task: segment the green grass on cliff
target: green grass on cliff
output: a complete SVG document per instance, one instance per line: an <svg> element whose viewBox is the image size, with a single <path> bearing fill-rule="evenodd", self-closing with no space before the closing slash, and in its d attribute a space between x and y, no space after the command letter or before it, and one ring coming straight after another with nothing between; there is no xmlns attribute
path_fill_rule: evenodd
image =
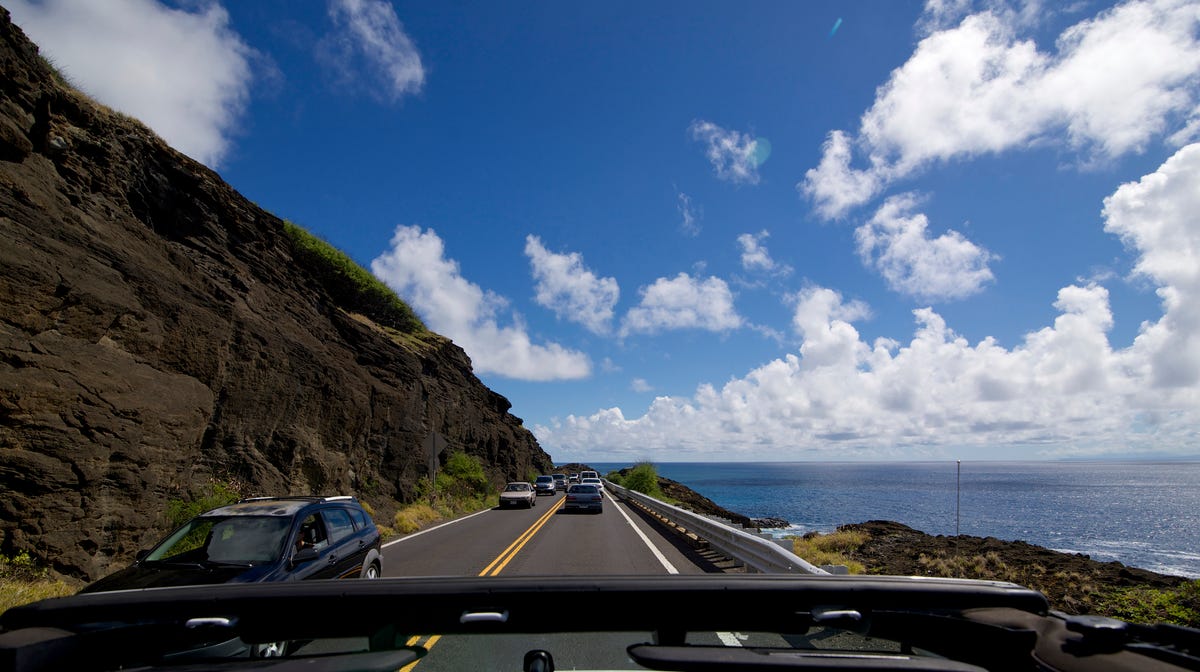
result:
<svg viewBox="0 0 1200 672"><path fill-rule="evenodd" d="M54 597L60 597L74 594L78 588L62 580L50 578L48 570L38 566L29 554L22 552L12 557L0 556L0 614L12 607Z"/></svg>
<svg viewBox="0 0 1200 672"><path fill-rule="evenodd" d="M812 533L792 538L794 555L814 565L842 565L847 567L850 574L866 574L866 568L862 563L851 559L849 555L866 541L867 535L861 532L839 530L828 534Z"/></svg>
<svg viewBox="0 0 1200 672"><path fill-rule="evenodd" d="M367 316L379 324L407 334L424 333L426 327L409 305L399 298L393 290L337 248L290 221L284 220L284 226L296 258L306 270L313 274L338 305L349 312L357 312Z"/></svg>

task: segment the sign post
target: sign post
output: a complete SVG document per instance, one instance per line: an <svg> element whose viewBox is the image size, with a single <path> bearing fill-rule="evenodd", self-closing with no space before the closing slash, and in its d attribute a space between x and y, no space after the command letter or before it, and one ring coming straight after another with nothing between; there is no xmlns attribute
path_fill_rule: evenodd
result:
<svg viewBox="0 0 1200 672"><path fill-rule="evenodd" d="M429 462L429 472L431 484L431 504L436 504L436 480L437 466L439 461L438 457L445 448L447 444L446 439L439 433L435 431L430 433L426 438L423 443Z"/></svg>

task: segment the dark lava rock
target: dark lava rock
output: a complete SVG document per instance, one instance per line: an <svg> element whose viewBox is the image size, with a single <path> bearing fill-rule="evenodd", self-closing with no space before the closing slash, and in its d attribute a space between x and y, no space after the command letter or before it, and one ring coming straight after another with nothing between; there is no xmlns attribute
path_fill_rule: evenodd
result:
<svg viewBox="0 0 1200 672"><path fill-rule="evenodd" d="M234 485L242 495L355 494L372 504L385 525L399 505L412 501L429 469L422 443L432 430L443 434L451 448L479 457L494 484L550 469L551 461L503 398L477 380L465 352L445 338L421 329L398 331L330 295L320 273L294 249L281 220L245 199L212 171L169 147L143 125L59 84L33 45L0 7L0 517L0 554L26 551L64 575L89 580L104 575L165 532L167 501L195 496L217 482Z"/></svg>

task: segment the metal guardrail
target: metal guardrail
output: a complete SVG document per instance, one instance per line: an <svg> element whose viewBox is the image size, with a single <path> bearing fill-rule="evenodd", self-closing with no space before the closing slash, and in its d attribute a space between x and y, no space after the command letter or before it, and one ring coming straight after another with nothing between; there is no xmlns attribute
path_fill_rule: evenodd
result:
<svg viewBox="0 0 1200 672"><path fill-rule="evenodd" d="M745 565L747 569L761 573L779 573L828 574L831 573L804 560L772 541L732 526L663 502L636 491L630 490L604 479L605 490L619 497L633 502L654 514L688 530L708 542L711 547L722 554Z"/></svg>

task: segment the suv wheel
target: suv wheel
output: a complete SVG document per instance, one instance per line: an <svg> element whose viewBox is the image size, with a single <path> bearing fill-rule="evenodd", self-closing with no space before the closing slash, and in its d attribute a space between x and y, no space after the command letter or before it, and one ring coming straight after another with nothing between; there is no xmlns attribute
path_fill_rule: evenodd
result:
<svg viewBox="0 0 1200 672"><path fill-rule="evenodd" d="M373 562L367 567L366 571L363 576L363 578L368 579L376 579L380 577L380 569L378 564Z"/></svg>

